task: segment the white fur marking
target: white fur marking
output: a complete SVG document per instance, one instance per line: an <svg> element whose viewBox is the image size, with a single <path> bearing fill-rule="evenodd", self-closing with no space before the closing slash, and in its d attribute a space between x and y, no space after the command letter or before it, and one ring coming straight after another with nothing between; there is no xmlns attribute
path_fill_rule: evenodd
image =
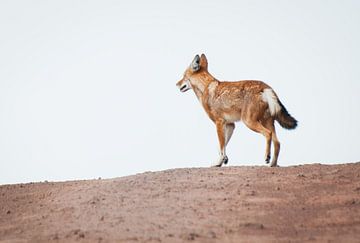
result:
<svg viewBox="0 0 360 243"><path fill-rule="evenodd" d="M208 87L209 93L212 97L213 96L215 95L215 91L218 85L218 84L217 82L213 82L211 83L210 83Z"/></svg>
<svg viewBox="0 0 360 243"><path fill-rule="evenodd" d="M235 122L240 120L240 117L236 115L228 113L224 113L224 117L227 122Z"/></svg>
<svg viewBox="0 0 360 243"><path fill-rule="evenodd" d="M270 113L273 116L280 112L281 108L279 104L276 96L272 89L268 88L266 90L265 88L262 94L262 98L264 102L267 102L269 107Z"/></svg>

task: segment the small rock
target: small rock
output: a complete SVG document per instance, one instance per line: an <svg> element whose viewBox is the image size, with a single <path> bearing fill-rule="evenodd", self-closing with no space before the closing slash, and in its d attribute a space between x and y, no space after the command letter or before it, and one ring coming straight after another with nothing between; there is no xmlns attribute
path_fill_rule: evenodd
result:
<svg viewBox="0 0 360 243"><path fill-rule="evenodd" d="M195 240L196 237L199 237L199 235L195 233L190 233L187 238L189 240Z"/></svg>
<svg viewBox="0 0 360 243"><path fill-rule="evenodd" d="M58 234L55 234L52 239L55 240L59 240L59 238Z"/></svg>
<svg viewBox="0 0 360 243"><path fill-rule="evenodd" d="M216 233L212 231L209 232L211 233L209 233L211 238L216 238Z"/></svg>
<svg viewBox="0 0 360 243"><path fill-rule="evenodd" d="M9 210L5 213L10 214L12 212Z"/></svg>
<svg viewBox="0 0 360 243"><path fill-rule="evenodd" d="M243 225L243 226L251 228L260 229L264 229L264 225L263 224L255 223L246 223L244 224ZM240 226L242 226L241 224Z"/></svg>
<svg viewBox="0 0 360 243"><path fill-rule="evenodd" d="M312 236L308 238L308 240L313 241L317 240L316 239L316 238Z"/></svg>
<svg viewBox="0 0 360 243"><path fill-rule="evenodd" d="M276 187L276 190L280 190L280 187Z"/></svg>

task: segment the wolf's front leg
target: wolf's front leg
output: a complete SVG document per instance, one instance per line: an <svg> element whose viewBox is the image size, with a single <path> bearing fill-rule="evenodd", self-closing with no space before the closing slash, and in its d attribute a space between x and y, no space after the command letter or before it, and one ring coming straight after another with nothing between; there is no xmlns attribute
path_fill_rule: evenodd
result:
<svg viewBox="0 0 360 243"><path fill-rule="evenodd" d="M220 155L219 159L211 166L217 167L221 167L224 162L225 165L228 161L228 157L226 156L225 145L226 141L225 140L225 132L226 126L225 122L221 120L222 121L216 121L216 125L218 137L220 148Z"/></svg>

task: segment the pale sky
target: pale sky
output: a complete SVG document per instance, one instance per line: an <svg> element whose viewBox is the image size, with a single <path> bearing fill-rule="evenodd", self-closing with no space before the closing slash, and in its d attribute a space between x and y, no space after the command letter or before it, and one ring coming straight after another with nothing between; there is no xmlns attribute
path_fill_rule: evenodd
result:
<svg viewBox="0 0 360 243"><path fill-rule="evenodd" d="M263 80L274 89L288 110L300 123L296 131L289 131L277 126L277 133L282 145L278 164L282 166L297 165L307 163L340 163L360 161L360 27L360 1L299 1L202 1L101 1L0 1L0 184L50 180L51 181L116 177L149 171L183 167L207 167L218 158L218 143L215 128L191 90L181 94L175 85L196 54L206 53L209 63L209 70L217 79L231 81L249 79ZM230 166L264 165L265 139L239 123L227 148Z"/></svg>

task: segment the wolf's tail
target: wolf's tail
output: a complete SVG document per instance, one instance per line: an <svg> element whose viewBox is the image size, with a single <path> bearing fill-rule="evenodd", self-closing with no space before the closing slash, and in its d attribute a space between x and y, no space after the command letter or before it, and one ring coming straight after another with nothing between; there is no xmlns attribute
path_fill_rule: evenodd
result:
<svg viewBox="0 0 360 243"><path fill-rule="evenodd" d="M280 110L276 115L275 118L282 127L286 129L294 129L297 127L297 123L298 123L296 119L290 115L285 107L278 98L278 103L281 109Z"/></svg>

